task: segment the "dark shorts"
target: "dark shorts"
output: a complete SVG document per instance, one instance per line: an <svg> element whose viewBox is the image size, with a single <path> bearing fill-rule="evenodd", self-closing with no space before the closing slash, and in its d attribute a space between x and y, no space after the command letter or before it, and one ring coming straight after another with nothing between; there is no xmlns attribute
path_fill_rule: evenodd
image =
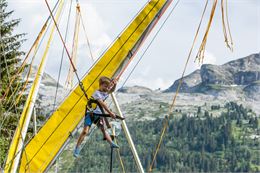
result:
<svg viewBox="0 0 260 173"><path fill-rule="evenodd" d="M92 118L89 112L87 112L86 116L85 114L84 127L89 126L93 125L91 124L93 123L97 125L99 127L103 125L104 124L103 122L103 118L99 116L94 114Z"/></svg>

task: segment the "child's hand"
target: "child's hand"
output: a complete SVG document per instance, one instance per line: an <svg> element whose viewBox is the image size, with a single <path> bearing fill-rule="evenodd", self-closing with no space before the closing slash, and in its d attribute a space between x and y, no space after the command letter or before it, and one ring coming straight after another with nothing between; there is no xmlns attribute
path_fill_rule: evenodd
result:
<svg viewBox="0 0 260 173"><path fill-rule="evenodd" d="M116 119L116 115L112 112L110 113L109 113L112 118L115 119Z"/></svg>
<svg viewBox="0 0 260 173"><path fill-rule="evenodd" d="M117 79L112 79L111 82L113 85L116 85L118 81Z"/></svg>
<svg viewBox="0 0 260 173"><path fill-rule="evenodd" d="M114 92L117 84L117 79L112 79L110 83L110 87L109 92L110 93Z"/></svg>

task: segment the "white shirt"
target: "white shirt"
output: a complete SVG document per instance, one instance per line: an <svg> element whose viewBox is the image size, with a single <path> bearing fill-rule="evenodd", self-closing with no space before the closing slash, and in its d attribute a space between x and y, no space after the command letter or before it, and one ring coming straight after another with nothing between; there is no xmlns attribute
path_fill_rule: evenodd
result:
<svg viewBox="0 0 260 173"><path fill-rule="evenodd" d="M100 100L104 101L108 98L109 94L107 92L103 92L98 90L96 90L92 96L95 100ZM98 105L95 110L92 112L98 114L102 114L102 112L100 108L99 107Z"/></svg>

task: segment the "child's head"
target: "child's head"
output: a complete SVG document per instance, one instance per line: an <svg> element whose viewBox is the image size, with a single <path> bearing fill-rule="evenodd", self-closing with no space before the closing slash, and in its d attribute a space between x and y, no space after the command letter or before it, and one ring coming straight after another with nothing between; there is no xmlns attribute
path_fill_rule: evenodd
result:
<svg viewBox="0 0 260 173"><path fill-rule="evenodd" d="M101 78L100 76L99 83L99 88L101 91L108 92L110 88L111 80L110 78L103 76Z"/></svg>

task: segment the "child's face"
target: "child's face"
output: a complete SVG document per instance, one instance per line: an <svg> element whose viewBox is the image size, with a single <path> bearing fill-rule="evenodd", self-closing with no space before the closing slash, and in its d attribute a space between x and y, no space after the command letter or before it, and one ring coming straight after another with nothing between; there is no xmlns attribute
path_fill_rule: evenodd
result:
<svg viewBox="0 0 260 173"><path fill-rule="evenodd" d="M108 92L110 88L110 84L108 83L104 83L100 85L100 90L104 92Z"/></svg>

